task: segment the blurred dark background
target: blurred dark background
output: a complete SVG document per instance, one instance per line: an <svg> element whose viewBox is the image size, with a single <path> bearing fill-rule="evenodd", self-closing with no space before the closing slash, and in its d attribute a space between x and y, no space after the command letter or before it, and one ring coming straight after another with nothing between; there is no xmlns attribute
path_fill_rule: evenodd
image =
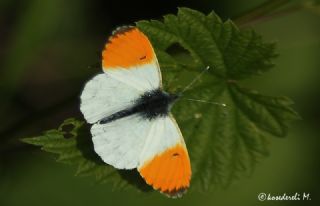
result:
<svg viewBox="0 0 320 206"><path fill-rule="evenodd" d="M80 0L27 0L0 0L0 90L1 94L0 107L0 206L27 205L121 205L128 204L135 205L150 204L193 205L197 204L206 205L293 205L318 205L320 196L319 187L319 162L320 86L319 82L320 76L320 9L312 6L307 1L303 1L304 8L299 4L278 15L274 15L251 22L247 25L239 21L239 26L255 28L267 41L277 41L279 57L275 61L275 68L261 77L253 78L242 83L266 94L288 96L296 102L295 109L303 116L303 121L294 123L287 138L283 139L270 138L270 156L259 164L252 177L241 179L226 189L216 189L207 193L189 193L182 199L173 201L156 193L146 194L130 190L122 191L112 191L112 184L96 185L91 178L82 178L74 177L74 168L55 162L52 156L41 152L37 149L21 143L18 139L38 135L45 130L55 128L67 117L82 117L79 111L79 95L85 82L100 71L100 53L111 31L117 26L131 24L138 20L159 19L164 15L177 12L177 7L188 7L208 14L212 9L223 19L236 19L266 1L262 0L212 0L130 1L126 2L95 0L90 1ZM310 193L312 200L308 202L297 201L259 202L256 196L261 192L277 194L300 192Z"/></svg>

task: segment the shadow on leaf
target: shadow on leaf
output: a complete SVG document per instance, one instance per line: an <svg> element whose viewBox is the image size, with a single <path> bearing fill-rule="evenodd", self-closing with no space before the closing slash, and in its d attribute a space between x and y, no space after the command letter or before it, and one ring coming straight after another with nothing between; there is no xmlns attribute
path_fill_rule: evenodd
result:
<svg viewBox="0 0 320 206"><path fill-rule="evenodd" d="M77 134L77 137L75 138L76 144L76 146L79 150L85 159L95 163L98 166L113 167L103 162L99 156L95 153L93 143L91 139L90 129L90 125L86 124L84 124L80 126L82 127L74 127L73 129L78 131L74 131L74 134ZM144 180L140 175L136 169L130 170L117 170L114 167L113 170L116 170L121 177L127 183L135 187L141 191L146 192L152 191L152 187L146 184ZM66 135L69 136L69 134Z"/></svg>

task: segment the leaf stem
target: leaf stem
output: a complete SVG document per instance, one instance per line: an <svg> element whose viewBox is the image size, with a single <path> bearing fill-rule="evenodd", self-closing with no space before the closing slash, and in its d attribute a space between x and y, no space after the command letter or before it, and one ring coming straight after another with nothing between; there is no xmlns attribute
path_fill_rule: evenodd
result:
<svg viewBox="0 0 320 206"><path fill-rule="evenodd" d="M300 3L296 3L288 7L288 5L292 3L292 1L290 0L269 0L262 4L257 6L250 10L245 12L234 18L233 19L234 22L241 27L245 27L253 24L259 22L267 20L272 18L273 17L282 16L282 15L294 12L304 8L302 4Z"/></svg>

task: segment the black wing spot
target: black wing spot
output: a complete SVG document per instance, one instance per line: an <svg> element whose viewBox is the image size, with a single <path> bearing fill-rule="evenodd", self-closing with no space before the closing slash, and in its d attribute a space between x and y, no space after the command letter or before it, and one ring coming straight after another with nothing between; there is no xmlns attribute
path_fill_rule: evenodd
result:
<svg viewBox="0 0 320 206"><path fill-rule="evenodd" d="M179 156L179 154L177 153L175 153L171 156Z"/></svg>
<svg viewBox="0 0 320 206"><path fill-rule="evenodd" d="M140 56L140 60L146 59L146 55L141 57Z"/></svg>

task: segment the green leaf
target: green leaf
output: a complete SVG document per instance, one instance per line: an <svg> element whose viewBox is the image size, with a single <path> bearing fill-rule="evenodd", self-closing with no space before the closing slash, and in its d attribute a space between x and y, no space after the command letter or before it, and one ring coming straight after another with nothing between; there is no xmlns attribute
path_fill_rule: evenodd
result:
<svg viewBox="0 0 320 206"><path fill-rule="evenodd" d="M180 8L177 15L166 15L163 22L154 20L137 22L137 26L150 38L158 57L163 74L165 89L171 91L180 90L187 84L208 65L211 69L175 104L172 111L180 126L188 148L193 172L191 185L191 189L198 190L206 190L216 185L227 186L235 179L243 175L250 175L258 161L268 154L267 143L267 136L273 135L279 137L285 136L288 130L288 122L300 118L291 107L292 101L285 97L274 97L262 95L255 91L241 87L239 80L251 77L266 71L272 67L272 60L275 56L275 45L271 43L264 43L260 35L251 30L241 31L230 21L223 22L216 14L212 13L205 15L197 11L185 8ZM62 124L59 129L47 131L41 136L22 140L28 143L41 146L43 150L58 154L58 161L74 164L78 165L77 174L95 176L98 180L103 182L112 181L123 187L133 184L141 188L148 188L138 174L114 169L101 161L93 151L91 136L81 120L69 119ZM226 107L185 100L189 98L225 103ZM69 132L65 132L65 126L74 126ZM72 136L66 139L66 135Z"/></svg>
<svg viewBox="0 0 320 206"><path fill-rule="evenodd" d="M261 36L252 30L241 31L230 21L223 22L217 15L212 12L208 15L186 8L180 8L177 15L168 15L164 17L164 22L156 21L140 21L136 25L146 33L152 42L158 55L161 68L165 68L164 81L171 78L175 79L175 85L169 84L166 89L175 91L183 87L202 71L205 67L210 66L209 74L202 77L201 82L195 87L184 95L189 98L218 102L227 104L226 108L195 102L189 102L182 99L173 107L173 112L183 132L190 155L193 173L191 189L208 189L214 185L227 185L243 174L250 175L260 158L268 155L267 142L267 133L280 137L286 136L289 122L300 117L290 108L292 101L285 97L269 97L239 86L239 80L259 75L272 67L272 59L276 56L274 43L264 43ZM176 43L188 52L192 60L174 58L178 54L170 54L170 47L175 46ZM169 64L175 64L173 68L180 68L179 72L170 72L170 68L165 67Z"/></svg>
<svg viewBox="0 0 320 206"><path fill-rule="evenodd" d="M63 122L58 129L55 129L46 131L40 136L22 139L23 142L38 146L41 146L41 149L47 152L57 154L57 161L78 166L77 167L76 174L78 176L91 176L95 177L96 181L103 183L111 182L115 188L121 189L129 187L133 185L143 191L148 191L152 189L149 186L145 184L143 180L135 170L117 170L110 166L104 163L94 151L88 127L86 127L84 122L73 118L69 118Z"/></svg>
<svg viewBox="0 0 320 206"><path fill-rule="evenodd" d="M201 70L208 66L212 68L212 73L221 78L240 79L257 74L270 69L272 65L271 58L275 57L274 50L274 44L267 43L263 43L261 37L252 30L241 31L230 21L222 22L220 18L212 12L207 16L197 11L185 8L180 8L177 16L171 15L164 16L164 23L157 21L140 21L136 25L149 36L156 50L164 51L169 48L172 44L177 43L190 52L196 67ZM160 56L159 61L164 64L168 63ZM186 66L183 61L177 63Z"/></svg>
<svg viewBox="0 0 320 206"><path fill-rule="evenodd" d="M292 119L296 119L298 116L296 112L289 107L294 103L286 97L276 97L264 96L255 91L251 91L246 89L241 88L235 84L233 87L230 87L230 93L234 102L241 112L245 115L261 129L274 135L279 137L287 135L288 124Z"/></svg>

